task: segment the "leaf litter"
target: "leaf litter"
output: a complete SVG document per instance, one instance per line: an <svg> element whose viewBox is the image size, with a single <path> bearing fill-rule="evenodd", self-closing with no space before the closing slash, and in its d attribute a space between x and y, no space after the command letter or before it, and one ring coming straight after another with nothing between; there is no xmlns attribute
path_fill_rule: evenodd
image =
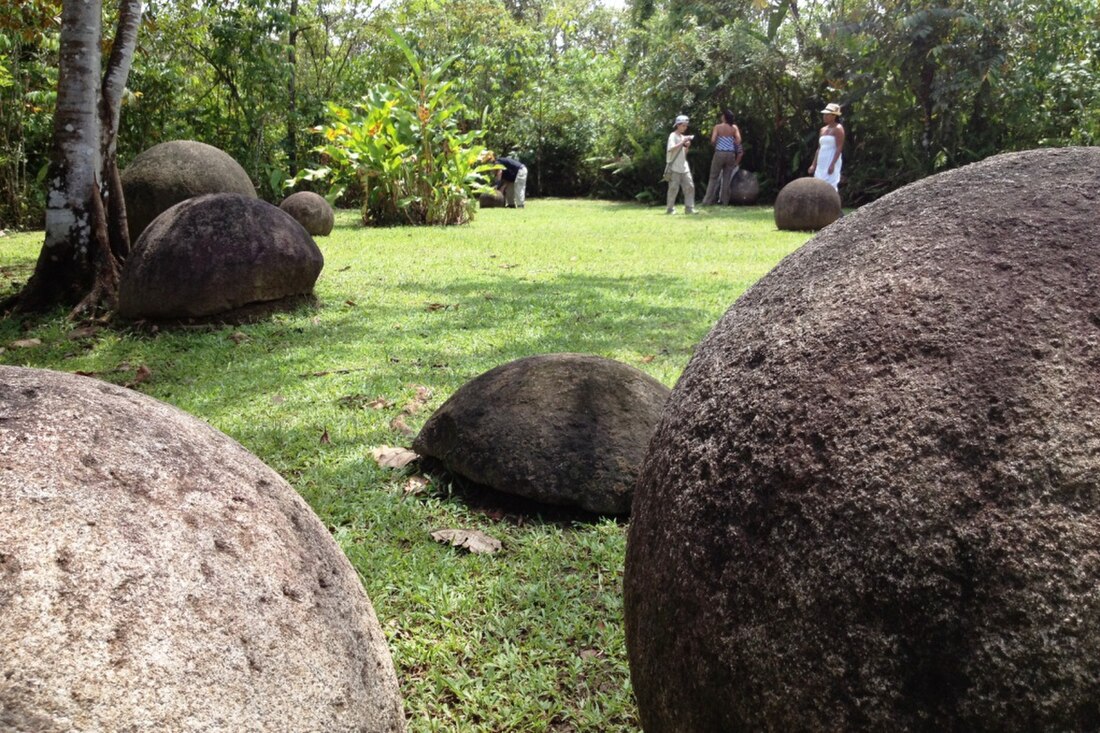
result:
<svg viewBox="0 0 1100 733"><path fill-rule="evenodd" d="M393 468L397 469L405 467L419 458L418 454L408 449L399 447L393 447L384 445L372 449L371 454L378 465L384 468Z"/></svg>
<svg viewBox="0 0 1100 733"><path fill-rule="evenodd" d="M457 548L465 549L474 554L494 554L502 550L502 543L498 539L477 530L455 529L443 529L431 533L432 538L438 542L451 545Z"/></svg>

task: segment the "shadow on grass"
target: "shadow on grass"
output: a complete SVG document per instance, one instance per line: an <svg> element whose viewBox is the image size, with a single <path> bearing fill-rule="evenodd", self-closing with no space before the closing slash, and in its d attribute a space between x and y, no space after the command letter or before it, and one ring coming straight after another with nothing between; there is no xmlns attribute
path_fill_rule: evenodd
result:
<svg viewBox="0 0 1100 733"><path fill-rule="evenodd" d="M396 394L408 383L430 384L438 403L475 376L505 362L540 353L574 352L622 358L623 351L637 355L637 362L659 360L674 379L714 320L707 308L688 306L696 292L690 280L667 276L629 277L565 274L539 281L505 277L497 270L451 282L407 281L392 287L393 298L382 292L361 294L362 305L348 304L355 294L329 292L319 309L306 308L247 326L158 331L155 335L128 329L102 332L93 339L67 342L60 312L29 322L26 334L17 323L0 321L0 339L10 340L42 333L43 347L0 353L0 363L85 372L119 384L134 383L140 391L183 408L227 430L278 468L315 463L318 456L340 446L317 443L323 424L352 419L337 403L351 388L366 395ZM153 375L146 381L135 380L134 368L147 365ZM362 432L367 417L356 417L355 430ZM302 411L288 416L282 400ZM444 307L429 311L429 304L443 300ZM409 419L412 428L427 415Z"/></svg>
<svg viewBox="0 0 1100 733"><path fill-rule="evenodd" d="M361 306L332 302L240 328L255 343L252 348L240 349L230 337L239 328L210 326L184 330L165 329L153 334L123 329L118 340L97 346L98 356L107 363L131 362L153 349L170 368L191 383L214 381L236 398L277 389L288 374L308 375L331 370L372 367L400 372L434 369L454 388L491 366L534 354L568 351L604 355L630 347L640 353L663 353L687 357L710 324L708 309L655 303L641 294L657 292L672 301L689 302L694 292L689 282L668 276L618 278L566 274L546 281L505 280L495 277L473 278L442 285L429 282L403 282L400 303L366 302ZM372 354L374 363L356 363L364 354ZM33 352L23 352L19 356L33 361Z"/></svg>

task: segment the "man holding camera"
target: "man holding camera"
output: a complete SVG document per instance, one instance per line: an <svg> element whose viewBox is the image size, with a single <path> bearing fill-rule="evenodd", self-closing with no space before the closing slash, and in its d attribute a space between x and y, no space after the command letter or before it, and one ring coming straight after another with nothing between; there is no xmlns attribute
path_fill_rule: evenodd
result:
<svg viewBox="0 0 1100 733"><path fill-rule="evenodd" d="M695 214L694 195L695 190L691 173L686 156L694 136L686 134L689 122L688 116L680 115L675 118L673 130L669 136L666 148L666 174L669 184L667 199L666 214L675 214L675 203L678 193L682 188L684 196L685 214Z"/></svg>

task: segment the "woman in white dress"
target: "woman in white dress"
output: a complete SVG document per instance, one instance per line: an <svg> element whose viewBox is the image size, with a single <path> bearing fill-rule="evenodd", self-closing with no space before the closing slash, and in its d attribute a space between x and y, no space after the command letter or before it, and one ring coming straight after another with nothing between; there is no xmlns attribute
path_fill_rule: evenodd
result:
<svg viewBox="0 0 1100 733"><path fill-rule="evenodd" d="M821 129L819 135L819 145L813 161L809 167L808 172L815 177L825 181L837 189L840 181L842 165L842 154L845 137L845 131L839 120L841 109L840 105L835 103L829 103L821 113L825 124Z"/></svg>

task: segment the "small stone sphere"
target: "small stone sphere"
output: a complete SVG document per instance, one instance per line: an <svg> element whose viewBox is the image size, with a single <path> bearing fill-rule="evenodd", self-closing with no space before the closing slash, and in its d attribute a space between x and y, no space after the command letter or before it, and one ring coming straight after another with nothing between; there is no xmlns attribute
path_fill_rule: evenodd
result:
<svg viewBox="0 0 1100 733"><path fill-rule="evenodd" d="M673 392L646 455L636 488L625 565L623 610L632 682L644 731L1100 731L1100 305L1100 148L1065 148L1006 154L913 183L847 215L788 257L735 302L696 350Z"/></svg>
<svg viewBox="0 0 1100 733"><path fill-rule="evenodd" d="M803 177L789 182L778 194L774 208L776 227L781 230L806 231L816 231L822 229L841 217L841 202L838 192L829 183L813 177Z"/></svg>
<svg viewBox="0 0 1100 733"><path fill-rule="evenodd" d="M479 207L484 209L493 208L502 208L506 205L503 193L499 191L486 192L479 196Z"/></svg>
<svg viewBox="0 0 1100 733"><path fill-rule="evenodd" d="M757 174L742 168L738 170L731 180L731 191L730 204L748 205L755 204L759 197L760 189Z"/></svg>
<svg viewBox="0 0 1100 733"><path fill-rule="evenodd" d="M281 202L280 208L288 213L303 226L311 236L328 236L334 227L335 219L335 212L327 200L313 192L303 191L292 194Z"/></svg>

